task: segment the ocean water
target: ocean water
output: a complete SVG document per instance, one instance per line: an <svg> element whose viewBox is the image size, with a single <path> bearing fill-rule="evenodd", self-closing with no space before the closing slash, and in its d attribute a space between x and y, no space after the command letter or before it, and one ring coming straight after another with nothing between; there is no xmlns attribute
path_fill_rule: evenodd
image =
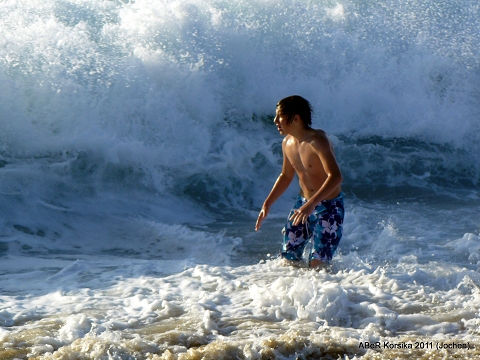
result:
<svg viewBox="0 0 480 360"><path fill-rule="evenodd" d="M480 358L480 14L479 1L317 0L2 0L0 8L0 359L451 359ZM306 97L314 106L314 126L328 131L343 173L346 210L344 236L330 268L320 271L282 266L277 257L281 244L281 229L299 187L295 183L275 205L259 233L254 231L256 216L281 168L281 138L272 122L278 100L293 93Z"/></svg>

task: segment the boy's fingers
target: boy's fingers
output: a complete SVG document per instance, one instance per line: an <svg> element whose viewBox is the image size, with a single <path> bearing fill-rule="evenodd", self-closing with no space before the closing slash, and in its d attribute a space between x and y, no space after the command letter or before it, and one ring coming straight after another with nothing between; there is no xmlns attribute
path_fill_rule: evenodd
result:
<svg viewBox="0 0 480 360"><path fill-rule="evenodd" d="M293 216L292 214L291 221L292 219L292 224L295 226L297 226L299 222L299 219L296 213Z"/></svg>
<svg viewBox="0 0 480 360"><path fill-rule="evenodd" d="M294 213L290 216L289 220L292 220L296 218L298 214L298 210L294 211Z"/></svg>
<svg viewBox="0 0 480 360"><path fill-rule="evenodd" d="M303 214L299 211L298 210L290 217L290 221L291 219L293 225L296 226L302 223L306 222L306 221L308 217L307 215Z"/></svg>
<svg viewBox="0 0 480 360"><path fill-rule="evenodd" d="M265 213L262 211L261 211L258 216L255 228L256 231L260 229L262 222L265 216Z"/></svg>

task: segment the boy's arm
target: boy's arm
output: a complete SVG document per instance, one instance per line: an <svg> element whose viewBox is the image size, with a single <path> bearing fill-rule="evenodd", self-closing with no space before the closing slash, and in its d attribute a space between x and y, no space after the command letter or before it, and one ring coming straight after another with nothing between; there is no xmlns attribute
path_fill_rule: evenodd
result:
<svg viewBox="0 0 480 360"><path fill-rule="evenodd" d="M273 186L271 191L264 202L258 217L255 228L256 232L260 229L263 219L267 216L273 203L283 194L293 180L295 172L293 167L285 154L285 149L287 138L285 138L282 143L283 156L283 160L282 171Z"/></svg>
<svg viewBox="0 0 480 360"><path fill-rule="evenodd" d="M312 214L315 208L321 201L326 199L342 183L343 179L340 169L336 160L329 139L323 136L318 136L310 143L314 151L319 157L327 177L325 181L313 196L301 207L294 213L290 219L293 225L297 225L306 221L308 217Z"/></svg>

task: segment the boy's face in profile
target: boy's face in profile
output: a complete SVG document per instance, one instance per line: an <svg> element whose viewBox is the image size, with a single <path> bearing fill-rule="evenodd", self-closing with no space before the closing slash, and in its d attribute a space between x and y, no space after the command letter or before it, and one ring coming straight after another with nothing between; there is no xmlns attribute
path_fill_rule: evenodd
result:
<svg viewBox="0 0 480 360"><path fill-rule="evenodd" d="M277 128L281 135L286 135L288 134L288 130L291 126L293 124L288 124L288 116L284 114L283 115L278 107L276 111L276 116L274 120L274 122L277 127Z"/></svg>

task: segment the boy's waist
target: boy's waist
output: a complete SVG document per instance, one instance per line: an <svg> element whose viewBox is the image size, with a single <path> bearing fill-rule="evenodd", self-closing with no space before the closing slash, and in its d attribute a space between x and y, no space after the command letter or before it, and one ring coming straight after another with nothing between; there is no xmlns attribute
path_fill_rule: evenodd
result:
<svg viewBox="0 0 480 360"><path fill-rule="evenodd" d="M340 190L334 197L327 199L322 200L319 204L322 203L329 202L337 200L342 199L344 194L343 191ZM307 202L309 199L310 198L306 198L300 191L300 193L298 196L303 202Z"/></svg>

